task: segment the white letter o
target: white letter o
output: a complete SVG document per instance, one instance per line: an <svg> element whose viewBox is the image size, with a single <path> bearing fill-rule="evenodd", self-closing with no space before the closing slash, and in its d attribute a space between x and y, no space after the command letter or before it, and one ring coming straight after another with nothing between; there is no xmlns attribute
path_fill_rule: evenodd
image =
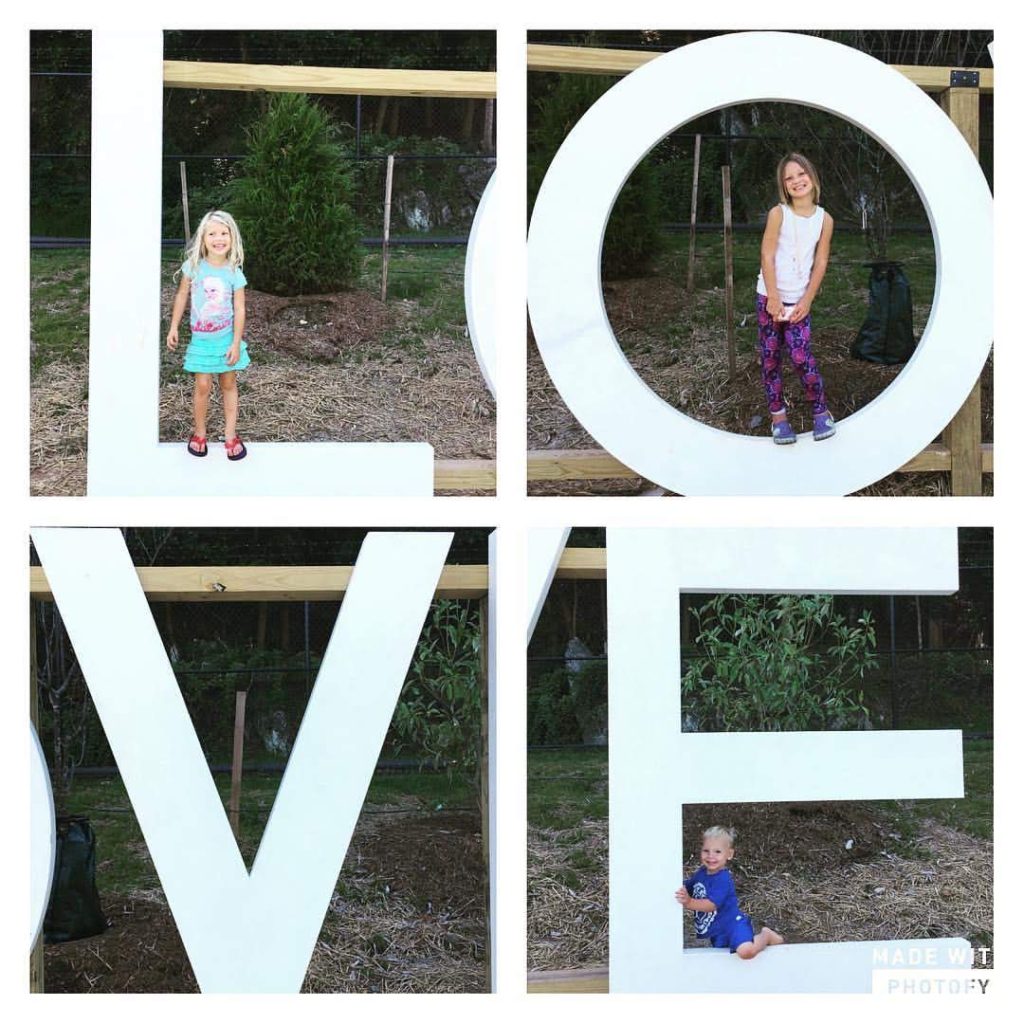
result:
<svg viewBox="0 0 1024 1024"><path fill-rule="evenodd" d="M932 442L959 409L983 368L993 335L993 248L991 192L968 145L936 103L900 73L856 50L811 36L766 32L724 35L677 49L635 70L602 96L581 118L552 161L535 203L529 238L529 306L536 342L555 386L583 427L612 455L648 479L681 494L846 494L892 473ZM937 282L931 315L915 354L895 381L874 401L841 422L837 436L821 444L803 442L779 451L769 439L741 436L703 425L664 402L638 376L620 350L604 310L600 268L604 231L616 197L637 163L655 144L679 126L717 108L744 102L799 102L839 115L868 132L895 156L920 193L934 234Z"/></svg>

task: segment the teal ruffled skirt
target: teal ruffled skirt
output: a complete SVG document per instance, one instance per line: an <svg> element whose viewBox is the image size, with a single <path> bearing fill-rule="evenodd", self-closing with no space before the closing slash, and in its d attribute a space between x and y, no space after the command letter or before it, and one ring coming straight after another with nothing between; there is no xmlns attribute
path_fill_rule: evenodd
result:
<svg viewBox="0 0 1024 1024"><path fill-rule="evenodd" d="M233 339L231 332L220 332L212 335L205 335L201 333L193 333L184 357L184 370L195 373L217 374L242 370L249 366L250 361L245 340L241 342L239 360L233 365L227 364L225 358Z"/></svg>

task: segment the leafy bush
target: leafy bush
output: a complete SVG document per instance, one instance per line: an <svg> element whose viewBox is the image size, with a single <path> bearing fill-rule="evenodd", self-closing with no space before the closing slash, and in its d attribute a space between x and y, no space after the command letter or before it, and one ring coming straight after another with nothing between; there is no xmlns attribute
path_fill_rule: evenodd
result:
<svg viewBox="0 0 1024 1024"><path fill-rule="evenodd" d="M266 114L247 131L248 152L242 166L242 176L233 181L233 211L239 222L246 250L245 273L253 287L281 296L335 291L345 287L354 279L360 264L358 227L351 206L352 182L331 120L310 98L300 94L277 94L271 100Z"/></svg>
<svg viewBox="0 0 1024 1024"><path fill-rule="evenodd" d="M435 767L443 767L451 777L458 775L471 780L476 778L481 749L480 642L478 614L465 604L454 600L441 600L435 604L422 634L395 713L393 727L400 748L431 759Z"/></svg>
<svg viewBox="0 0 1024 1024"><path fill-rule="evenodd" d="M575 712L573 696L569 686L569 672L561 666L529 683L527 695L528 744L535 746L581 743L582 738Z"/></svg>
<svg viewBox="0 0 1024 1024"><path fill-rule="evenodd" d="M641 160L619 194L606 230L602 255L602 273L606 279L643 276L651 271L655 257L664 246L660 230L660 203L653 166L646 160ZM574 125L615 81L607 77L564 73L550 92L538 101L529 140L528 173L528 191L531 210L544 176L556 152Z"/></svg>
<svg viewBox="0 0 1024 1024"><path fill-rule="evenodd" d="M864 717L863 695L851 687L877 664L874 626L866 610L852 626L834 608L831 595L718 595L692 612L697 621L697 657L691 660L681 682L684 709L702 730L745 731L781 731L855 727Z"/></svg>
<svg viewBox="0 0 1024 1024"><path fill-rule="evenodd" d="M528 744L538 746L605 742L607 735L607 664L602 660L583 662L575 673L564 667L559 667L531 682L528 688Z"/></svg>

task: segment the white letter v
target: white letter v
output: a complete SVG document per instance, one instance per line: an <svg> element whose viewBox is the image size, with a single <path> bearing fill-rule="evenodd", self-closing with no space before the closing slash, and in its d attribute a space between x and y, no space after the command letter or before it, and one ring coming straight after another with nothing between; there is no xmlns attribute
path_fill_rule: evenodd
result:
<svg viewBox="0 0 1024 1024"><path fill-rule="evenodd" d="M121 533L112 529L39 529L32 536L110 744L200 986L204 992L297 992L300 988L401 688L451 543L452 533L371 533L365 539L251 871L247 872Z"/></svg>

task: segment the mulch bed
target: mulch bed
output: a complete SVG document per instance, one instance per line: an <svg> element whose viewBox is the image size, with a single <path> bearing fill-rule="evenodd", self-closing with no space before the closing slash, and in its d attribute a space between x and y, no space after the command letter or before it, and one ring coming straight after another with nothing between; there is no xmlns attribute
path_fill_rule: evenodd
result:
<svg viewBox="0 0 1024 1024"><path fill-rule="evenodd" d="M724 823L737 829L736 856L731 864L741 906L758 927L765 923L783 934L788 942L834 942L962 936L976 945L991 945L993 893L992 843L930 821L923 822L914 836L899 835L870 805L854 803L707 805L684 810L684 846L687 874L699 865L699 840L704 827ZM529 839L528 896L528 967L530 971L598 968L608 964L608 922L607 821L587 821L577 830L530 829ZM584 872L571 868L582 854L600 867ZM686 915L686 942L696 944L691 915Z"/></svg>
<svg viewBox="0 0 1024 1024"><path fill-rule="evenodd" d="M392 812L362 814L308 969L303 992L483 992L487 990L486 947L486 871L482 856L478 816L467 813ZM196 981L161 890L120 895L100 894L111 927L101 936L46 947L44 982L46 992L196 992Z"/></svg>
<svg viewBox="0 0 1024 1024"><path fill-rule="evenodd" d="M240 374L239 433L251 441L406 441L431 443L437 459L495 458L495 406L476 361L471 342L461 327L422 336L416 325L423 312L414 300L393 300L386 304L364 290L286 300L248 289L246 338L252 355L252 365ZM40 373L31 391L30 493L65 495L85 494L86 480L88 366L55 360ZM172 355L161 348L160 440L184 442L192 432L192 379L180 372L182 347ZM223 424L219 395L211 399L208 433L215 441L222 438ZM174 293L170 284L163 291L165 317ZM408 335L418 339L405 345L396 340Z"/></svg>
<svg viewBox="0 0 1024 1024"><path fill-rule="evenodd" d="M701 312L722 303L721 289L694 292L692 303L680 281L652 277L610 282L604 286L604 299L609 321L629 362L648 386L669 404L704 424L739 434L766 436L769 431L758 358L749 352L739 354L735 379L728 378L724 323L710 329L703 324L718 321ZM849 309L850 328L815 330L814 351L824 379L831 410L839 420L871 403L898 375L902 366L885 367L851 358L848 353L865 310ZM528 445L530 449L584 449L600 447L570 413L547 374L531 334L528 352ZM652 491L654 484L640 480L598 480L531 483L530 494L641 494ZM857 493L876 495L929 495L949 493L949 474L935 473L894 474ZM790 419L797 431L810 430L810 413L791 368L787 362L785 381L791 404ZM991 355L982 374L982 441L993 440L992 361ZM735 321L750 333L755 320L751 297L739 296ZM683 335L671 340L659 336L658 325L671 321L684 326ZM930 310L929 305L916 305L914 322L922 329ZM991 489L992 476L985 476L985 487Z"/></svg>

